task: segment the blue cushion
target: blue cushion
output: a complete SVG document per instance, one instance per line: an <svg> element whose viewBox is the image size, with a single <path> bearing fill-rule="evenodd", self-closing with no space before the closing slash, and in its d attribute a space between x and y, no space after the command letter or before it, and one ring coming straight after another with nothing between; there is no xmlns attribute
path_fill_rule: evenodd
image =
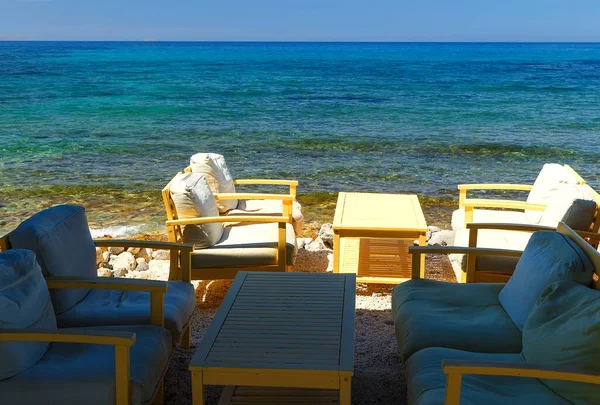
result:
<svg viewBox="0 0 600 405"><path fill-rule="evenodd" d="M533 309L525 324L523 332L523 348L522 357L527 363L570 368L586 374L600 375L600 292L571 281L561 281L553 284L545 290ZM597 385L567 381L545 379L541 381L551 389L575 404L600 404L600 389Z"/></svg>
<svg viewBox="0 0 600 405"><path fill-rule="evenodd" d="M521 333L508 316L498 301L498 295L504 284L490 284L484 283L460 284L421 279L414 279L398 285L394 289L392 295L392 314L396 331L396 336L402 358L405 362L415 352L426 347L442 347L491 353L519 353L521 349Z"/></svg>
<svg viewBox="0 0 600 405"><path fill-rule="evenodd" d="M0 382L1 405L74 404L99 405L113 404L115 396L115 353L113 345L103 345L68 343L53 343L47 352L37 364L13 377ZM153 326L118 326L114 327L92 328L97 329L134 332L137 340L130 350L131 405L150 404L167 369L172 348L170 333L165 329Z"/></svg>
<svg viewBox="0 0 600 405"><path fill-rule="evenodd" d="M518 263L512 276L499 295L499 301L518 328L522 331L525 322L542 291L555 281L564 280L572 280L584 285L591 285L594 269L592 264L580 247L567 236L557 232L549 231L539 231L532 235Z"/></svg>
<svg viewBox="0 0 600 405"><path fill-rule="evenodd" d="M492 354L478 353L442 348L426 348L412 355L405 365L406 379L408 391L408 405L443 405L446 391L446 377L441 368L442 360L459 360L493 362L522 363L519 354ZM462 379L460 405L532 405L536 404L551 405L572 405L571 403L555 393L536 379L517 377L493 376L465 375Z"/></svg>
<svg viewBox="0 0 600 405"><path fill-rule="evenodd" d="M10 235L10 241L13 248L29 249L35 252L44 276L69 276L83 278L97 278L95 247L88 226L84 208L76 205L59 205L39 212L19 225ZM51 297L57 314L64 312L83 299L88 293L89 289L62 289L51 291Z"/></svg>
<svg viewBox="0 0 600 405"><path fill-rule="evenodd" d="M57 316L58 327L70 327L116 325L133 325L148 324L150 315L150 294L146 292L130 291L92 290L82 301L67 311ZM196 301L194 288L191 283L176 281L168 281L168 290L165 296L165 327L170 330L176 342L180 340L183 330L187 326L195 308Z"/></svg>
<svg viewBox="0 0 600 405"><path fill-rule="evenodd" d="M47 286L33 252L26 250L15 249L0 253L0 329L56 329L56 321L54 311L51 304ZM0 342L0 380L8 378L24 370L38 362L48 349L48 342Z"/></svg>

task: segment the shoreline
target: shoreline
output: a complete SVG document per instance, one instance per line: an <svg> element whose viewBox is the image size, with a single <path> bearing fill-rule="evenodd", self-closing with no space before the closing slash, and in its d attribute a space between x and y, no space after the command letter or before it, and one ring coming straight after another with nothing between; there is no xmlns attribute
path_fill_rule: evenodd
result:
<svg viewBox="0 0 600 405"><path fill-rule="evenodd" d="M90 228L94 238L109 235L114 238L157 237L166 237L164 222L166 218L159 190L131 192L112 187L89 187L81 186L61 193L59 187L50 187L34 190L16 190L9 194L12 198L0 205L0 234L5 234L16 228L19 223L46 208L60 204L77 204L85 207ZM302 206L305 224L299 237L315 237L322 224L332 223L337 199L337 192L298 193L297 200ZM427 224L445 228L449 228L452 211L458 208L458 190L455 198L418 195L426 220ZM384 193L386 190L374 191Z"/></svg>

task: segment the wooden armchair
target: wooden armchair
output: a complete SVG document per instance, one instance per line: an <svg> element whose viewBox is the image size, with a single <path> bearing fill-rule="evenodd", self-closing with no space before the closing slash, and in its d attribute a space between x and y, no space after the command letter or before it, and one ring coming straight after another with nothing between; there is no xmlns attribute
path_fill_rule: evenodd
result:
<svg viewBox="0 0 600 405"><path fill-rule="evenodd" d="M517 191L526 191L531 192L535 185L517 184L458 184L459 196L459 211L464 209L464 217L461 221L457 214L453 214L453 228L460 229L461 223L463 227L468 223L476 221L475 215L475 211L482 208L517 210L544 211L547 205L540 202L515 200L497 199L467 198L467 192L478 190ZM488 217L493 214L499 218L498 222L509 222L505 220L510 218L512 222L528 223L527 219L510 213L506 214L499 212L490 213L489 211L482 211L480 216L485 216L483 222L491 222ZM582 185L586 184L585 180L574 170L569 165L563 165L564 175L568 177L572 183ZM541 171L538 178L542 175Z"/></svg>
<svg viewBox="0 0 600 405"><path fill-rule="evenodd" d="M199 225L211 223L219 223L226 225L224 235L216 245L206 248L193 250L191 258L191 279L211 280L216 279L234 279L239 270L281 272L291 270L295 259L296 249L295 235L292 225L292 204L295 194L235 193L214 194L215 200L234 200L238 199L255 200L280 201L284 208L284 215L230 215L189 218L180 219L170 191L174 178L163 188L162 193L167 219L165 223L170 242L184 243L183 228L187 225ZM290 190L295 190L295 184L290 184Z"/></svg>

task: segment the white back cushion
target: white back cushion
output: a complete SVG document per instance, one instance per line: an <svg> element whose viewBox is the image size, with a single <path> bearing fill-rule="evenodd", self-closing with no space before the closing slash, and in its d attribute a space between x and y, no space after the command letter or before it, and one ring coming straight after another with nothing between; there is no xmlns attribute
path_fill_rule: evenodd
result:
<svg viewBox="0 0 600 405"><path fill-rule="evenodd" d="M539 224L539 225L556 227L559 222L564 222L573 229L586 231L591 227L596 209L596 205L588 185L578 185L561 183L558 187L555 196L547 202L546 208L543 212Z"/></svg>
<svg viewBox="0 0 600 405"><path fill-rule="evenodd" d="M173 180L170 188L170 192L177 214L178 219L219 216L219 211L214 197L204 175L197 173L179 173ZM184 242L190 243L194 243L196 248L203 248L212 246L218 242L223 233L223 225L220 223L210 223L199 225L185 225L183 235Z"/></svg>
<svg viewBox="0 0 600 405"><path fill-rule="evenodd" d="M563 166L559 164L552 163L545 164L537 177L527 198L527 202L538 204L546 204L555 196L559 186L561 183L574 184L578 184L578 178ZM542 211L526 210L525 213L528 219L531 224L538 224L542 216Z"/></svg>
<svg viewBox="0 0 600 405"><path fill-rule="evenodd" d="M199 153L194 155L190 158L191 172L204 174L209 185L213 193L235 193L235 187L233 179L228 169L223 156L219 154L211 153ZM238 200L224 200L218 202L219 211L223 213L236 208L238 204Z"/></svg>

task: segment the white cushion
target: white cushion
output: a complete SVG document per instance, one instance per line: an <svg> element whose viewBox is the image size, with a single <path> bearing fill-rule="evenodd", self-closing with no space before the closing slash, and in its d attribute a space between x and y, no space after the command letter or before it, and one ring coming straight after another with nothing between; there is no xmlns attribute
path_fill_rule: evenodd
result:
<svg viewBox="0 0 600 405"><path fill-rule="evenodd" d="M559 186L561 183L572 184L577 184L579 180L574 174L561 165L552 163L553 164L545 164L537 177L527 198L527 202L538 204L546 204L555 196ZM542 211L526 210L525 212L531 224L538 224L542 216Z"/></svg>
<svg viewBox="0 0 600 405"><path fill-rule="evenodd" d="M211 153L199 153L194 155L190 158L191 172L204 174L209 185L213 193L236 193L233 179L228 169L223 156L219 154ZM220 212L223 213L235 208L239 205L237 200L225 200L217 202Z"/></svg>
<svg viewBox="0 0 600 405"><path fill-rule="evenodd" d="M539 224L541 225L554 227L558 226L558 222L564 222L574 229L579 230L588 231L592 223L596 209L596 203L593 199L588 185L581 185L565 184L563 183L558 186L555 196L547 202L546 208L543 212Z"/></svg>
<svg viewBox="0 0 600 405"><path fill-rule="evenodd" d="M204 175L197 173L179 173L173 180L170 188L170 192L177 214L178 219L219 216L219 211L214 197ZM195 244L195 248L203 248L212 246L218 242L223 233L223 226L221 222L198 225L185 225L183 235L184 242Z"/></svg>

